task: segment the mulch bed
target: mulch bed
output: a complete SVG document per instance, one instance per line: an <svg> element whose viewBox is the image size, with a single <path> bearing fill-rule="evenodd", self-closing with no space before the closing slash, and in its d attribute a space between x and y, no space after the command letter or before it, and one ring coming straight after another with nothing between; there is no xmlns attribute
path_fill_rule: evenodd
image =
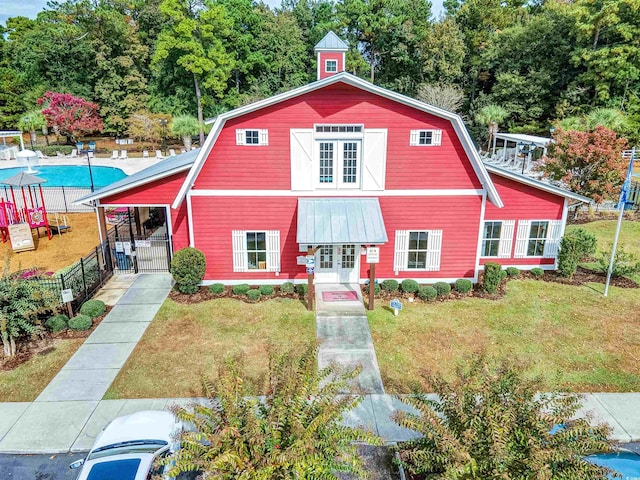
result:
<svg viewBox="0 0 640 480"><path fill-rule="evenodd" d="M0 371L7 371L12 370L37 355L45 355L53 350L57 341L65 339L75 339L88 337L102 321L113 307L107 306L105 313L102 315L93 319L93 324L90 329L83 331L76 331L68 329L62 332L54 333L45 330L41 335L37 335L28 341L23 341L18 344L18 351L15 356L7 359L0 358Z"/></svg>
<svg viewBox="0 0 640 480"><path fill-rule="evenodd" d="M248 303L257 303L271 299L276 298L305 299L297 293L286 293L280 292L278 287L274 285L274 293L268 296L262 295L258 301L252 301L248 299L246 295L237 295L232 292L232 286L227 286L224 293L215 294L210 291L208 287L200 287L197 293L191 295L181 293L174 289L169 293L169 298L177 303L184 304L195 304L210 300L222 298L231 298ZM257 286L251 286L251 288L260 288Z"/></svg>
<svg viewBox="0 0 640 480"><path fill-rule="evenodd" d="M577 286L589 283L606 283L606 275L602 273L587 269L582 267L578 267L577 271L573 278L567 278L563 277L557 272L553 271L545 272L543 279L545 281ZM611 285L622 288L638 288L639 285L633 280L626 277L611 277Z"/></svg>

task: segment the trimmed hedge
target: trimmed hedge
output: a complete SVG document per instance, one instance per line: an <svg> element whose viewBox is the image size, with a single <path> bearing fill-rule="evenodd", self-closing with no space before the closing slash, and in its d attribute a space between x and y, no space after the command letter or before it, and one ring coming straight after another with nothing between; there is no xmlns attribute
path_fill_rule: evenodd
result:
<svg viewBox="0 0 640 480"><path fill-rule="evenodd" d="M93 319L103 314L106 310L106 306L104 302L100 300L90 300L85 302L80 309L80 313L89 317Z"/></svg>
<svg viewBox="0 0 640 480"><path fill-rule="evenodd" d="M65 155L69 155L75 147L71 145L44 145L36 147L45 155L54 157L57 156L57 151Z"/></svg>
<svg viewBox="0 0 640 480"><path fill-rule="evenodd" d="M437 296L437 292L435 288L431 286L420 286L418 292L418 296L423 300L434 300Z"/></svg>
<svg viewBox="0 0 640 480"><path fill-rule="evenodd" d="M280 287L280 289L281 293L290 294L295 292L295 287L293 283L291 282L284 282Z"/></svg>
<svg viewBox="0 0 640 480"><path fill-rule="evenodd" d="M224 293L225 289L225 285L221 283L216 283L209 285L209 291L213 294L220 294Z"/></svg>
<svg viewBox="0 0 640 480"><path fill-rule="evenodd" d="M501 270L500 275L500 279L501 281L505 279L507 276L507 271L505 270Z"/></svg>
<svg viewBox="0 0 640 480"><path fill-rule="evenodd" d="M78 331L81 331L90 329L92 325L92 320L89 316L80 314L74 317L69 320L68 324L70 329Z"/></svg>
<svg viewBox="0 0 640 480"><path fill-rule="evenodd" d="M53 333L57 333L67 329L69 320L68 316L63 314L59 314L51 317L45 322L45 326Z"/></svg>
<svg viewBox="0 0 640 480"><path fill-rule="evenodd" d="M417 281L410 279L406 279L402 281L401 287L403 292L411 294L411 293L415 293L419 290L419 285Z"/></svg>
<svg viewBox="0 0 640 480"><path fill-rule="evenodd" d="M250 286L247 284L240 284L233 286L232 291L234 294L239 295L246 295L249 290L250 290Z"/></svg>
<svg viewBox="0 0 640 480"><path fill-rule="evenodd" d="M381 292L381 287L379 284L375 283L374 286L374 295L379 295ZM364 288L365 293L369 293L369 284L366 284Z"/></svg>
<svg viewBox="0 0 640 480"><path fill-rule="evenodd" d="M246 296L247 296L249 300L254 302L259 300L261 296L261 293L259 289L250 289L246 292Z"/></svg>
<svg viewBox="0 0 640 480"><path fill-rule="evenodd" d="M471 280L465 279L459 279L455 281L454 287L455 291L459 293L464 294L470 293L473 288L473 284Z"/></svg>
<svg viewBox="0 0 640 480"><path fill-rule="evenodd" d="M449 295L451 291L451 285L445 282L437 282L434 284L434 288L436 291L438 296L442 297L443 296Z"/></svg>
<svg viewBox="0 0 640 480"><path fill-rule="evenodd" d="M306 283L301 283L303 284L298 284L296 287L296 292L301 295L307 295L308 291L308 284Z"/></svg>
<svg viewBox="0 0 640 480"><path fill-rule="evenodd" d="M484 271L483 288L486 292L491 294L496 293L503 277L502 276L502 271L500 263L488 262L484 266ZM507 272L504 272L505 277Z"/></svg>
<svg viewBox="0 0 640 480"><path fill-rule="evenodd" d="M399 282L393 279L387 279L382 282L381 285L382 290L392 293L397 292L399 288Z"/></svg>
<svg viewBox="0 0 640 480"><path fill-rule="evenodd" d="M198 292L200 284L203 280L206 268L206 257L200 250L190 247L186 247L176 252L171 262L171 273L176 283L176 287L178 291L184 294L194 294Z"/></svg>
<svg viewBox="0 0 640 480"><path fill-rule="evenodd" d="M534 269L533 267L530 271L532 275L539 278L543 276L544 275L544 271L542 268L536 267Z"/></svg>
<svg viewBox="0 0 640 480"><path fill-rule="evenodd" d="M261 285L259 288L259 290L262 296L263 295L268 296L273 295L274 291L274 287L270 285Z"/></svg>
<svg viewBox="0 0 640 480"><path fill-rule="evenodd" d="M508 267L507 266L506 271L507 276L512 277L517 277L520 275L520 271L518 268L514 267Z"/></svg>

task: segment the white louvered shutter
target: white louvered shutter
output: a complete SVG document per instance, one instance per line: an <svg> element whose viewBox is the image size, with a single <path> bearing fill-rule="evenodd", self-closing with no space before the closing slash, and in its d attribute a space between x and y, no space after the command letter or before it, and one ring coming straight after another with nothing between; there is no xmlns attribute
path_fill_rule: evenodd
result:
<svg viewBox="0 0 640 480"><path fill-rule="evenodd" d="M280 272L280 231L266 231L267 264L267 270L271 272Z"/></svg>
<svg viewBox="0 0 640 480"><path fill-rule="evenodd" d="M405 271L407 268L407 260L409 235L409 231L403 230L397 230L395 238L394 265L394 270L396 274L401 271Z"/></svg>
<svg viewBox="0 0 640 480"><path fill-rule="evenodd" d="M511 253L515 224L515 220L507 220L502 222L501 231L499 243L498 256L500 258L511 258Z"/></svg>
<svg viewBox="0 0 640 480"><path fill-rule="evenodd" d="M428 230L427 247L427 262L426 269L429 271L436 271L440 270L440 262L442 243L442 230Z"/></svg>
<svg viewBox="0 0 640 480"><path fill-rule="evenodd" d="M312 190L314 177L313 170L313 129L290 129L291 175L291 190Z"/></svg>
<svg viewBox="0 0 640 480"><path fill-rule="evenodd" d="M558 220L549 221L549 227L547 232L547 236L544 249L544 258L555 258L557 255L559 249L559 245L561 237L562 221Z"/></svg>
<svg viewBox="0 0 640 480"><path fill-rule="evenodd" d="M439 146L441 145L442 137L442 130L433 130L432 133L432 145L435 146Z"/></svg>
<svg viewBox="0 0 640 480"><path fill-rule="evenodd" d="M410 135L410 146L415 146L419 145L419 130L411 130Z"/></svg>
<svg viewBox="0 0 640 480"><path fill-rule="evenodd" d="M526 256L527 251L531 220L520 220L518 223L516 242L514 256L516 258L522 258Z"/></svg>
<svg viewBox="0 0 640 480"><path fill-rule="evenodd" d="M385 186L386 155L387 151L387 129L366 129L364 135L364 142L362 160L362 190L384 190Z"/></svg>
<svg viewBox="0 0 640 480"><path fill-rule="evenodd" d="M236 129L236 145L245 145L246 138L245 133L245 129Z"/></svg>
<svg viewBox="0 0 640 480"><path fill-rule="evenodd" d="M247 265L246 244L246 231L232 231L233 260L233 266L234 272L244 272L248 271Z"/></svg>
<svg viewBox="0 0 640 480"><path fill-rule="evenodd" d="M268 130L266 129L263 129L259 130L259 145L263 146L267 146L268 144Z"/></svg>

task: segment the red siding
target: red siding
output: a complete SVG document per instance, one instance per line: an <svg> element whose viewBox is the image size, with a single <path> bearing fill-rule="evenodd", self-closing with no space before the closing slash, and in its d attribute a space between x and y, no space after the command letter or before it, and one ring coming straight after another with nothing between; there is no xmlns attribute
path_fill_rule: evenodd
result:
<svg viewBox="0 0 640 480"><path fill-rule="evenodd" d="M386 189L480 189L481 185L450 122L443 119L356 88L340 83L319 90L228 121L219 136L195 183L194 189L264 189L287 190L291 189L290 166L290 128L312 128L315 123L337 123L364 124L365 128L388 128L386 175ZM236 146L235 128L269 129L269 146ZM442 146L434 147L409 147L409 138L411 129L442 129Z"/></svg>
<svg viewBox="0 0 640 480"><path fill-rule="evenodd" d="M343 58L343 52L326 52L322 51L318 53L318 62L320 67L319 76L318 80L326 78L340 72L344 71ZM325 72L325 60L337 60L337 72Z"/></svg>
<svg viewBox="0 0 640 480"><path fill-rule="evenodd" d="M296 241L297 219L297 197L275 197L266 199L258 197L193 197L192 199L193 225L196 240L195 247L201 249L207 257L206 280L243 280L278 279L283 282L292 278L302 279L306 278L304 266L296 265L296 256L301 255ZM382 197L380 201L389 242L381 247L381 259L376 271L378 278L452 278L473 277L476 257L481 201L481 197L467 196L463 197ZM279 230L281 246L281 272L279 277L269 272L257 272L239 273L233 272L232 244L231 231L236 230ZM396 277L393 270L395 231L408 229L443 229L443 239L440 272L403 272ZM361 264L361 278L368 277L368 265Z"/></svg>

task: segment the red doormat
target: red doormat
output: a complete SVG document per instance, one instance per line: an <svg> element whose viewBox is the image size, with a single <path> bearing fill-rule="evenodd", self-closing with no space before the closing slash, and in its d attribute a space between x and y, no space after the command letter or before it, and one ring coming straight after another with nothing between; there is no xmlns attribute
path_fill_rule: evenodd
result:
<svg viewBox="0 0 640 480"><path fill-rule="evenodd" d="M344 301L357 301L358 297L357 292L351 291L329 291L325 292L322 292L322 297L323 301L327 302Z"/></svg>

